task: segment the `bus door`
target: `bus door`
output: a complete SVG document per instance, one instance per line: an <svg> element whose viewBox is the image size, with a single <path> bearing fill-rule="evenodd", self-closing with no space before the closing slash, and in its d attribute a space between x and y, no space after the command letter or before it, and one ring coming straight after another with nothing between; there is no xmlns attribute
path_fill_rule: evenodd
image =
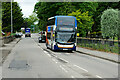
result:
<svg viewBox="0 0 120 80"><path fill-rule="evenodd" d="M48 26L47 29L47 44L50 49L51 41L51 26Z"/></svg>

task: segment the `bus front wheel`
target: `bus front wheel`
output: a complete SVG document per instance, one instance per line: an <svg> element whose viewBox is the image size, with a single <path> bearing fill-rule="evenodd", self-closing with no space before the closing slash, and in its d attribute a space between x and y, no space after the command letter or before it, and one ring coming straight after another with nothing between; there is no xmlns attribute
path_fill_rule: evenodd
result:
<svg viewBox="0 0 120 80"><path fill-rule="evenodd" d="M67 51L71 53L72 53L72 50Z"/></svg>

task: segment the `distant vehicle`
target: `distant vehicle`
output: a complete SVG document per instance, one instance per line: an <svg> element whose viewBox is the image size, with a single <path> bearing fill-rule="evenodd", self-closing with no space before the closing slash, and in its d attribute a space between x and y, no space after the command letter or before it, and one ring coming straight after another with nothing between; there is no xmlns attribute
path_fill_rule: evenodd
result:
<svg viewBox="0 0 120 80"><path fill-rule="evenodd" d="M76 32L77 28L77 22L76 17L72 16L56 16L48 18L48 20L46 30L46 47L51 49L54 50L63 50L76 51L76 39L77 35L76 34L77 30Z"/></svg>
<svg viewBox="0 0 120 80"><path fill-rule="evenodd" d="M16 32L15 37L18 38L22 37L23 35L23 33L21 32Z"/></svg>
<svg viewBox="0 0 120 80"><path fill-rule="evenodd" d="M40 36L38 37L39 43L42 42L46 42L46 34L45 33L47 32L44 31L39 32Z"/></svg>
<svg viewBox="0 0 120 80"><path fill-rule="evenodd" d="M31 37L31 35L30 28L26 28L25 31L25 37Z"/></svg>
<svg viewBox="0 0 120 80"><path fill-rule="evenodd" d="M5 35L5 34L2 30L1 32L4 37Z"/></svg>

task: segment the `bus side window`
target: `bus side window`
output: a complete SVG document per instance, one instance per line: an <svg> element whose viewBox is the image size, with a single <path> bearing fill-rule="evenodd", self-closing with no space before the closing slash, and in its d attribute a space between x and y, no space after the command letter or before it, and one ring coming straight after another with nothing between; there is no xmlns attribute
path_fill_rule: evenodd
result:
<svg viewBox="0 0 120 80"><path fill-rule="evenodd" d="M47 33L47 39L50 39L51 37L51 33Z"/></svg>
<svg viewBox="0 0 120 80"><path fill-rule="evenodd" d="M55 32L55 41L57 41L57 32Z"/></svg>

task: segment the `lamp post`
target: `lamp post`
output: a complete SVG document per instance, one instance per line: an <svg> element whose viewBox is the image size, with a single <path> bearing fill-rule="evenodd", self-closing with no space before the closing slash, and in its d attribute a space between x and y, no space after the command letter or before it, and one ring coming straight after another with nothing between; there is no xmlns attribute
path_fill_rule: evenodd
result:
<svg viewBox="0 0 120 80"><path fill-rule="evenodd" d="M11 36L13 32L13 26L12 15L12 0L11 1Z"/></svg>

